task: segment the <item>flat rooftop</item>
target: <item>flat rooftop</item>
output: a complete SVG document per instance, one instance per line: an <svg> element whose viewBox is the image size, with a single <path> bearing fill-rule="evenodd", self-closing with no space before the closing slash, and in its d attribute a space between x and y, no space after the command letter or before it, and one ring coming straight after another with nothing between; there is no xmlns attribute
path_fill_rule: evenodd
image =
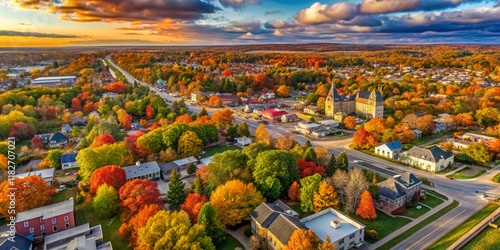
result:
<svg viewBox="0 0 500 250"><path fill-rule="evenodd" d="M326 236L329 235L333 243L358 231L360 229L364 227L364 225L352 220L338 212L330 208L317 213L307 217L300 220L307 227L315 233L322 241L326 241ZM341 226L337 229L333 228L330 224L334 220L338 220L341 222Z"/></svg>

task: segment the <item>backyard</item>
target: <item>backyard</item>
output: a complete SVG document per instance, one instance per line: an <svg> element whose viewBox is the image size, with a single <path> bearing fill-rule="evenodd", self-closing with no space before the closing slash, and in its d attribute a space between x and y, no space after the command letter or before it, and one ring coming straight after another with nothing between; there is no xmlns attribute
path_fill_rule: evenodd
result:
<svg viewBox="0 0 500 250"><path fill-rule="evenodd" d="M238 147L233 145L227 145L225 146L217 146L204 149L205 153L202 156L202 158L204 158L212 156L218 153L221 153L228 150L233 150L237 149L240 150L242 149Z"/></svg>
<svg viewBox="0 0 500 250"><path fill-rule="evenodd" d="M461 249L465 250L469 250L469 249L473 250L494 249L500 249L500 229L496 229L492 227L489 226L483 230L470 241L462 248ZM498 225L499 223L500 225L500 218L498 218L494 223Z"/></svg>

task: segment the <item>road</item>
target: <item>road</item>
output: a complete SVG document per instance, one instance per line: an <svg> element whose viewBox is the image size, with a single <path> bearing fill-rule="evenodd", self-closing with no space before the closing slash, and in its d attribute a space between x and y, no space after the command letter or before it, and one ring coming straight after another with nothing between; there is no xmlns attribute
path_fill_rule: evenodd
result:
<svg viewBox="0 0 500 250"><path fill-rule="evenodd" d="M295 136L296 141L303 144L309 139L313 145L323 146L328 149L330 153L337 155L344 151L348 154L351 166L355 166L369 169L387 176L400 172L410 172L420 177L426 177L435 184L435 190L447 196L460 202L459 206L409 237L392 249L423 249L436 241L443 236L450 230L460 225L469 217L481 209L487 202L479 196L483 193L492 195L496 195L500 194L500 186L491 181L491 177L500 172L500 167L492 169L488 173L477 179L472 181L460 180L450 180L441 175L437 175L416 169L407 167L377 158L346 147L351 143L351 137L344 138L336 140L316 140L292 133L273 124L266 125L266 128L275 138L287 134ZM134 78L127 72L122 69L108 58L110 63L124 75L129 82L136 82L149 87L147 84ZM253 120L237 117L235 117L235 122L240 123L244 121L248 124L250 130L254 130L261 124ZM152 91L164 99L171 102L177 99L152 87ZM188 107L190 111L197 114L201 111L201 107L189 105ZM210 109L206 111L211 115L215 110ZM352 161L360 161L360 163L355 163ZM477 189L480 193L475 193Z"/></svg>

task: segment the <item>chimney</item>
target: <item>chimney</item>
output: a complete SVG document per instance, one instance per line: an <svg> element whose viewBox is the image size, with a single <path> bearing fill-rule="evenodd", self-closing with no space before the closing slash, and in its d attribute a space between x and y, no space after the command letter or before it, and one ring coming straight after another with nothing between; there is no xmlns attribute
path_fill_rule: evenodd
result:
<svg viewBox="0 0 500 250"><path fill-rule="evenodd" d="M137 165L138 167L141 165L140 161L137 161L136 163L136 167Z"/></svg>
<svg viewBox="0 0 500 250"><path fill-rule="evenodd" d="M330 222L331 227L335 229L339 229L337 228L341 227L341 222L337 219L333 220Z"/></svg>

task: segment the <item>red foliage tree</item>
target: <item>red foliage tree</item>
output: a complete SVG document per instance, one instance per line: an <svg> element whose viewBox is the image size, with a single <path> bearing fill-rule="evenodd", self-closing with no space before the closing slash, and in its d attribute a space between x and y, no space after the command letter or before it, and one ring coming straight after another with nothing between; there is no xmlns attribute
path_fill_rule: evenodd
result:
<svg viewBox="0 0 500 250"><path fill-rule="evenodd" d="M125 93L127 89L127 85L122 82L123 81L117 81L119 82L114 82L114 83L105 87L106 90L112 92L121 94Z"/></svg>
<svg viewBox="0 0 500 250"><path fill-rule="evenodd" d="M146 117L150 118L149 119L153 118L154 114L154 111L151 105L149 105L146 107L145 114L146 112Z"/></svg>
<svg viewBox="0 0 500 250"><path fill-rule="evenodd" d="M72 99L72 104L71 106L74 111L81 111L82 109L82 107L81 102L79 98L76 97Z"/></svg>
<svg viewBox="0 0 500 250"><path fill-rule="evenodd" d="M34 136L31 141L31 144L32 148L42 149L44 146L43 141L40 137L36 136Z"/></svg>
<svg viewBox="0 0 500 250"><path fill-rule="evenodd" d="M146 206L142 209L133 217L132 217L128 223L123 223L119 229L119 233L125 238L130 240L130 246L134 249L137 245L137 233L139 229L145 226L149 218L153 217L153 216L162 209L156 204L152 204Z"/></svg>
<svg viewBox="0 0 500 250"><path fill-rule="evenodd" d="M135 133L128 135L125 139L125 143L130 151L137 157L135 158L141 158L145 157L148 153L147 149L145 147L139 146L136 144L138 138L144 134L144 132L140 131L136 131Z"/></svg>
<svg viewBox="0 0 500 250"><path fill-rule="evenodd" d="M102 134L95 137L93 143L89 146L92 147L98 147L107 144L111 144L115 143L115 141L114 137L110 134Z"/></svg>
<svg viewBox="0 0 500 250"><path fill-rule="evenodd" d="M160 196L160 191L158 190L157 183L153 181L146 179L136 179L131 181L126 182L126 184L120 188L119 192L119 196L121 201L120 206L125 209L124 218L126 220L148 205L156 204L162 208L164 203Z"/></svg>
<svg viewBox="0 0 500 250"><path fill-rule="evenodd" d="M355 147L365 149L369 149L375 146L377 142L372 134L368 132L363 128L361 128L354 134L353 139L353 143Z"/></svg>
<svg viewBox="0 0 500 250"><path fill-rule="evenodd" d="M300 200L300 187L297 181L294 181L290 187L288 191L288 196L292 201L296 201Z"/></svg>
<svg viewBox="0 0 500 250"><path fill-rule="evenodd" d="M161 127L163 126L159 123L154 123L150 128L151 131L160 127Z"/></svg>
<svg viewBox="0 0 500 250"><path fill-rule="evenodd" d="M299 159L297 162L299 170L299 176L302 178L312 175L317 174L315 173L323 174L325 170L323 167L315 165L317 164L313 162L309 162L303 159Z"/></svg>
<svg viewBox="0 0 500 250"><path fill-rule="evenodd" d="M15 122L10 128L9 133L9 137L13 137L17 140L23 140L28 139L34 136L36 132L35 128L32 126L26 123L22 122Z"/></svg>
<svg viewBox="0 0 500 250"><path fill-rule="evenodd" d="M85 105L84 106L84 110L86 113L90 113L90 112L94 111L94 103L91 101L87 101Z"/></svg>
<svg viewBox="0 0 500 250"><path fill-rule="evenodd" d="M131 116L128 114L127 114L123 116L120 121L122 128L127 129L131 129L132 121L132 116Z"/></svg>
<svg viewBox="0 0 500 250"><path fill-rule="evenodd" d="M197 193L190 193L186 198L184 202L180 207L183 210L188 213L189 216L191 220L195 223L197 223L198 214L201 208L208 200L208 199L205 195L201 195Z"/></svg>
<svg viewBox="0 0 500 250"><path fill-rule="evenodd" d="M231 75L232 75L232 73L230 69L228 68L226 69L222 72L223 77L224 76L227 77Z"/></svg>
<svg viewBox="0 0 500 250"><path fill-rule="evenodd" d="M90 192L95 193L101 184L106 184L118 190L126 183L126 174L124 169L119 166L113 165L110 165L99 168L93 172L89 181L90 187Z"/></svg>
<svg viewBox="0 0 500 250"><path fill-rule="evenodd" d="M56 111L54 107L52 106L51 106L47 108L44 115L44 118L48 120L55 119L56 117Z"/></svg>

